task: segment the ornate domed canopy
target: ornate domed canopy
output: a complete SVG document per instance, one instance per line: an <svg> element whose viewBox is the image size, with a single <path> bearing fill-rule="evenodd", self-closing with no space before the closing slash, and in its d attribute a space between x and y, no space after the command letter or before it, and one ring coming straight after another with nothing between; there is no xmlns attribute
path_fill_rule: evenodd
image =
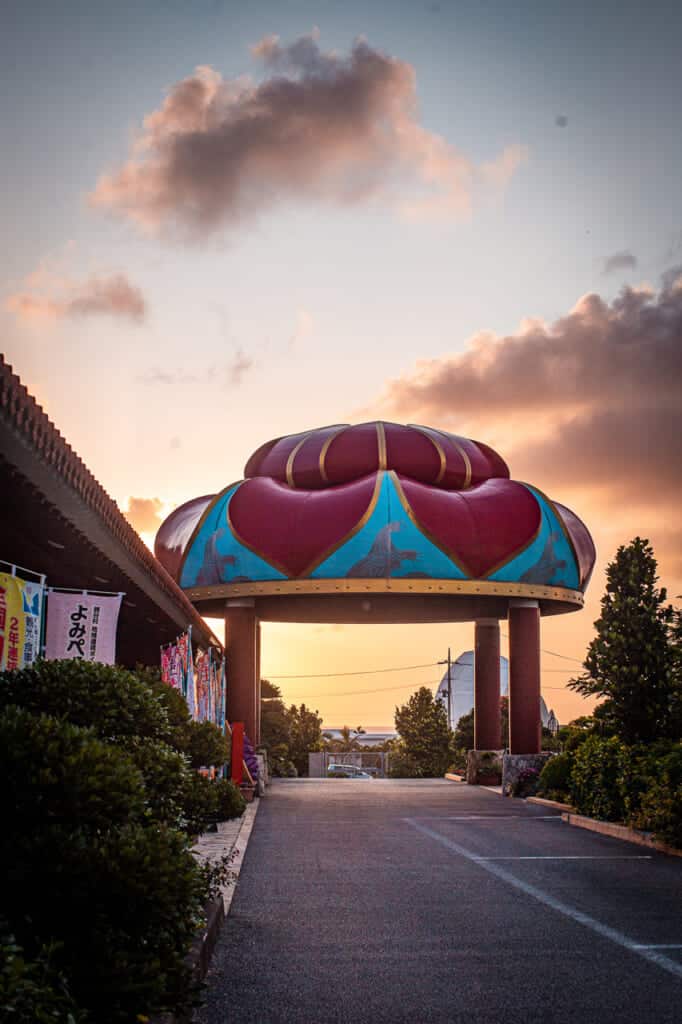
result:
<svg viewBox="0 0 682 1024"><path fill-rule="evenodd" d="M194 499L176 509L161 526L156 539L156 555L195 602L221 595L288 593L330 593L334 590L431 591L468 593L530 596L580 605L596 556L589 532L577 516L530 485L511 480L505 461L487 445L427 427L374 422L354 426L336 425L273 440L260 447L247 462L244 479L216 494Z"/></svg>

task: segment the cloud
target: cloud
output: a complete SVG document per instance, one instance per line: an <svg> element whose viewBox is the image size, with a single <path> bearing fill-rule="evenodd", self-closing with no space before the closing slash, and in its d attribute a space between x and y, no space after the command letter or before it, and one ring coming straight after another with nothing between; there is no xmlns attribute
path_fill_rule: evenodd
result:
<svg viewBox="0 0 682 1024"><path fill-rule="evenodd" d="M629 250L621 250L611 255L605 262L602 272L604 275L618 270L633 269L637 268L637 257Z"/></svg>
<svg viewBox="0 0 682 1024"><path fill-rule="evenodd" d="M253 369L255 362L253 358L245 353L242 349L238 349L229 365L227 369L228 379L231 386L236 387L240 386L245 376Z"/></svg>
<svg viewBox="0 0 682 1024"><path fill-rule="evenodd" d="M510 461L515 478L527 479L560 497L568 491L628 513L632 509L646 510L646 522L659 522L678 506L682 496L682 266L664 273L660 289L625 287L610 304L596 294L584 295L567 315L550 324L535 319L524 322L516 333L503 337L482 333L473 337L464 353L419 363L413 371L389 382L378 407L397 418L441 425L498 445Z"/></svg>
<svg viewBox="0 0 682 1024"><path fill-rule="evenodd" d="M209 366L200 374L180 369L169 370L156 366L139 375L138 379L144 384L151 386L169 386L178 387L190 384L202 383L202 385L219 383L231 387L237 387L242 383L243 379L256 365L254 358L239 348L227 363Z"/></svg>
<svg viewBox="0 0 682 1024"><path fill-rule="evenodd" d="M102 315L126 318L140 323L146 315L146 303L141 290L132 285L122 273L102 277L94 276L82 281L77 281L51 273L39 271L28 277L24 283L24 289L8 297L5 307L18 318L27 321L53 322L60 319Z"/></svg>
<svg viewBox="0 0 682 1024"><path fill-rule="evenodd" d="M144 498L130 497L127 509L124 514L133 527L140 533L156 533L162 522L162 516L163 502L158 498Z"/></svg>
<svg viewBox="0 0 682 1024"><path fill-rule="evenodd" d="M130 219L147 232L175 231L203 238L223 225L233 226L288 198L303 197L351 204L377 196L387 198L412 216L436 214L447 219L468 214L475 189L503 186L526 156L525 148L513 145L480 167L439 135L424 128L418 121L415 70L410 64L374 49L364 40L356 40L347 56L321 51L316 31L283 46L277 36L267 36L251 48L252 57L264 67L265 77L257 85L249 78L225 79L213 68L204 66L171 87L162 105L148 116L125 164L100 178L90 198L91 204Z"/></svg>

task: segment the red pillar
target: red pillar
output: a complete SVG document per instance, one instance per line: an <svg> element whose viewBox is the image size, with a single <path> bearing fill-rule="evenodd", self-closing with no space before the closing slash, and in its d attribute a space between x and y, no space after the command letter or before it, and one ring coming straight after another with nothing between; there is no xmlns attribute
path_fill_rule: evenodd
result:
<svg viewBox="0 0 682 1024"><path fill-rule="evenodd" d="M509 694L510 754L532 754L541 752L540 689L540 615L537 601L525 600L514 600L509 603Z"/></svg>
<svg viewBox="0 0 682 1024"><path fill-rule="evenodd" d="M254 743L257 730L257 717L256 713L257 677L257 623L254 606L245 602L236 604L228 602L225 613L227 672L227 692L226 697L227 717L230 722L241 721L250 740Z"/></svg>
<svg viewBox="0 0 682 1024"><path fill-rule="evenodd" d="M258 620L256 628L256 682L255 705L255 727L254 746L260 745L261 735L261 625Z"/></svg>
<svg viewBox="0 0 682 1024"><path fill-rule="evenodd" d="M500 708L500 633L499 624L496 619L482 619L475 622L474 689L474 749L479 750L500 750L501 723Z"/></svg>

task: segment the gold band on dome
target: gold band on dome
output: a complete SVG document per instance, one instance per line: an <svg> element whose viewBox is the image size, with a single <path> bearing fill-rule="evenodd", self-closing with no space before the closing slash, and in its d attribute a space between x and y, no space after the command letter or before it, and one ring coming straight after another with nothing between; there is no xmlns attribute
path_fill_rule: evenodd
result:
<svg viewBox="0 0 682 1024"><path fill-rule="evenodd" d="M386 437L384 425L383 421L378 421L375 423L377 435L378 457L378 471L384 471L387 469L387 456Z"/></svg>
<svg viewBox="0 0 682 1024"><path fill-rule="evenodd" d="M350 426L348 424L344 424L326 439L321 449L318 463L320 475L325 484L329 482L326 471L325 464L326 455L333 441Z"/></svg>
<svg viewBox="0 0 682 1024"><path fill-rule="evenodd" d="M440 469L438 475L433 483L434 486L440 485L445 475L447 467L447 459L444 450L438 441L432 435L430 429L416 424L408 424L407 426L418 431L430 441L435 448L440 461Z"/></svg>
<svg viewBox="0 0 682 1024"><path fill-rule="evenodd" d="M452 439L454 445L464 461L465 467L465 478L462 486L462 490L466 490L471 486L472 472L472 467L470 459L463 447L453 438Z"/></svg>
<svg viewBox="0 0 682 1024"><path fill-rule="evenodd" d="M191 601L220 598L230 598L244 596L259 597L306 595L334 595L367 593L428 595L435 596L472 596L500 598L520 598L563 602L582 607L584 603L584 593L571 589L551 586L486 580L455 580L439 579L427 580L418 578L324 579L294 579L226 584L185 588L186 594Z"/></svg>
<svg viewBox="0 0 682 1024"><path fill-rule="evenodd" d="M288 486L295 489L296 486L293 475L294 461L297 454L305 442L311 435L310 431L297 443L290 453L286 465L286 478Z"/></svg>

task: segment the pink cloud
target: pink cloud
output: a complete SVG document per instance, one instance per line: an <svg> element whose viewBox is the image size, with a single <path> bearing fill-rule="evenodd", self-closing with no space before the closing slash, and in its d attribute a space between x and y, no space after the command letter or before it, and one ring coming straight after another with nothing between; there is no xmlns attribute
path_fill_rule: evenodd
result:
<svg viewBox="0 0 682 1024"><path fill-rule="evenodd" d="M582 493L593 503L617 509L624 514L637 507L648 522L664 524L682 497L682 267L665 274L659 290L626 287L611 303L593 293L582 298L569 313L550 324L529 320L515 333L503 337L482 333L473 338L463 353L422 362L411 371L389 382L377 408L396 418L441 425L498 445L511 464L515 475L556 493Z"/></svg>
<svg viewBox="0 0 682 1024"><path fill-rule="evenodd" d="M265 37L252 48L252 56L264 65L266 76L258 85L247 79L226 80L211 67L201 67L171 88L161 107L144 118L143 129L126 163L100 179L90 198L92 204L128 218L150 232L176 228L199 237L255 215L285 198L302 196L349 204L380 195L390 199L414 217L436 212L440 217L457 217L468 213L476 186L502 187L526 156L523 147L513 146L480 168L441 136L422 127L417 116L415 69L408 63L375 50L362 40L356 41L347 57L321 50L315 32L283 47L276 36Z"/></svg>
<svg viewBox="0 0 682 1024"><path fill-rule="evenodd" d="M30 276L25 283L25 289L9 296L5 307L18 318L27 321L54 321L59 319L98 315L106 315L126 318L139 322L146 316L146 304L142 292L130 283L123 274L115 274L105 277L94 276L80 282L57 276L38 273Z"/></svg>

